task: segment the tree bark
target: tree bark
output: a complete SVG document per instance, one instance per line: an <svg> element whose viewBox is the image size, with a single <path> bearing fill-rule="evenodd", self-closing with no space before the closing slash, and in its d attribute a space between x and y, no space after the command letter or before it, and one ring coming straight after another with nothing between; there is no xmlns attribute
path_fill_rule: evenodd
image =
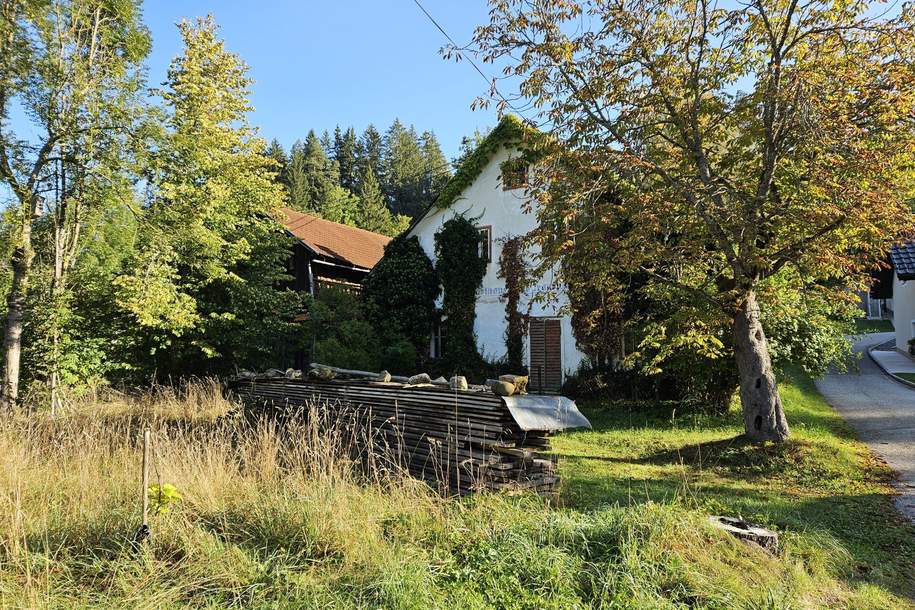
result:
<svg viewBox="0 0 915 610"><path fill-rule="evenodd" d="M19 246L14 253L12 259L12 284L8 299L8 313L3 345L4 355L4 377L0 402L9 412L17 406L20 374L21 340L30 272L34 255L31 236L32 230L32 220L37 204L34 200L27 210L22 223Z"/></svg>
<svg viewBox="0 0 915 610"><path fill-rule="evenodd" d="M773 441L779 443L785 441L789 435L789 429L780 397L768 350L767 341L759 317L759 308L754 291L748 291L734 316L733 325L736 358L740 380L740 396L746 434L749 439L755 442Z"/></svg>

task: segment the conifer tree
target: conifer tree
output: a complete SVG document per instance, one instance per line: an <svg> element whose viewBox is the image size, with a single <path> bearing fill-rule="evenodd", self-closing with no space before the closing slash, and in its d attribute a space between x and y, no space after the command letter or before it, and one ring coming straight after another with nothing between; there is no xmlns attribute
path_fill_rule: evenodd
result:
<svg viewBox="0 0 915 610"><path fill-rule="evenodd" d="M306 166L305 145L298 139L292 146L289 161L284 171L283 181L287 191L289 204L293 209L304 211L308 208L308 194L309 190Z"/></svg>
<svg viewBox="0 0 915 610"><path fill-rule="evenodd" d="M357 153L357 138L354 130L351 126L341 133L339 126L335 129L334 142L334 159L338 165L340 185L344 188L353 193L357 192L358 188L358 173L356 153Z"/></svg>
<svg viewBox="0 0 915 610"><path fill-rule="evenodd" d="M321 215L321 211L327 202L332 188L337 184L334 178L334 165L327 155L324 147L313 131L309 131L304 145L303 156L305 184L303 198L300 204L300 209Z"/></svg>
<svg viewBox="0 0 915 610"><path fill-rule="evenodd" d="M448 163L434 134L430 131L424 131L420 139L423 164L422 199L422 210L432 203L440 190L447 183L451 176Z"/></svg>
<svg viewBox="0 0 915 610"><path fill-rule="evenodd" d="M396 118L385 138L384 159L384 179L383 188L392 212L414 217L422 208L422 184L424 172L424 165L418 137L413 127L407 128Z"/></svg>
<svg viewBox="0 0 915 610"><path fill-rule="evenodd" d="M277 139L273 139L268 146L264 154L275 163L274 170L277 181L286 187L285 178L289 161L285 151L282 145Z"/></svg>
<svg viewBox="0 0 915 610"><path fill-rule="evenodd" d="M395 236L403 231L409 223L409 218L405 216L392 214L385 203L379 184L373 173L369 170L361 177L360 202L355 224L361 228L386 235Z"/></svg>
<svg viewBox="0 0 915 610"><path fill-rule="evenodd" d="M363 177L367 171L371 171L379 182L384 182L383 167L384 142L381 135L373 125L369 123L358 143L357 161L358 171L358 176Z"/></svg>

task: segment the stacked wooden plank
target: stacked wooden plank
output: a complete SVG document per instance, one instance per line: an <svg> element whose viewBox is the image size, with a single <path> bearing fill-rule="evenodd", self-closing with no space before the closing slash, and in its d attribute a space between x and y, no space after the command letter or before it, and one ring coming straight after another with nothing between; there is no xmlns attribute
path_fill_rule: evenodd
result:
<svg viewBox="0 0 915 610"><path fill-rule="evenodd" d="M232 383L232 388L250 407L288 413L305 413L314 407L334 418L360 422L364 427L358 435L365 444L370 444L375 456L406 467L412 475L424 479L443 491L462 495L481 490L516 492L528 490L547 496L557 493L560 482L555 458L549 455L549 430L523 430L515 421L502 398L488 391L464 391L432 386L412 387L397 383L334 380L326 381L274 378L238 380Z"/></svg>

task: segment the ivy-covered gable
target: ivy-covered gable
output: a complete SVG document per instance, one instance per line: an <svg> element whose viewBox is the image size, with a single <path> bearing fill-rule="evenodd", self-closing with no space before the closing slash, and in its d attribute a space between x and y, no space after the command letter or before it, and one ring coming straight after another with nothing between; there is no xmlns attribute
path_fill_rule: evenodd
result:
<svg viewBox="0 0 915 610"><path fill-rule="evenodd" d="M499 123L465 159L452 178L443 188L435 201L434 208L445 209L451 206L470 185L476 180L499 149L504 146L514 146L520 151L522 159L530 163L535 162L543 156L548 142L547 135L529 125L515 115L507 114Z"/></svg>

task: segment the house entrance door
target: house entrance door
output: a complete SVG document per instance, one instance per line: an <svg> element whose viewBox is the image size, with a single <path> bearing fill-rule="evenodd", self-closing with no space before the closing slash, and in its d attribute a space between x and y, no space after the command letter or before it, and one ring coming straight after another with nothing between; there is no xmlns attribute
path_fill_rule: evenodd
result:
<svg viewBox="0 0 915 610"><path fill-rule="evenodd" d="M558 393L562 384L561 323L559 319L553 318L535 318L530 319L529 331L530 359L529 390L535 392Z"/></svg>

